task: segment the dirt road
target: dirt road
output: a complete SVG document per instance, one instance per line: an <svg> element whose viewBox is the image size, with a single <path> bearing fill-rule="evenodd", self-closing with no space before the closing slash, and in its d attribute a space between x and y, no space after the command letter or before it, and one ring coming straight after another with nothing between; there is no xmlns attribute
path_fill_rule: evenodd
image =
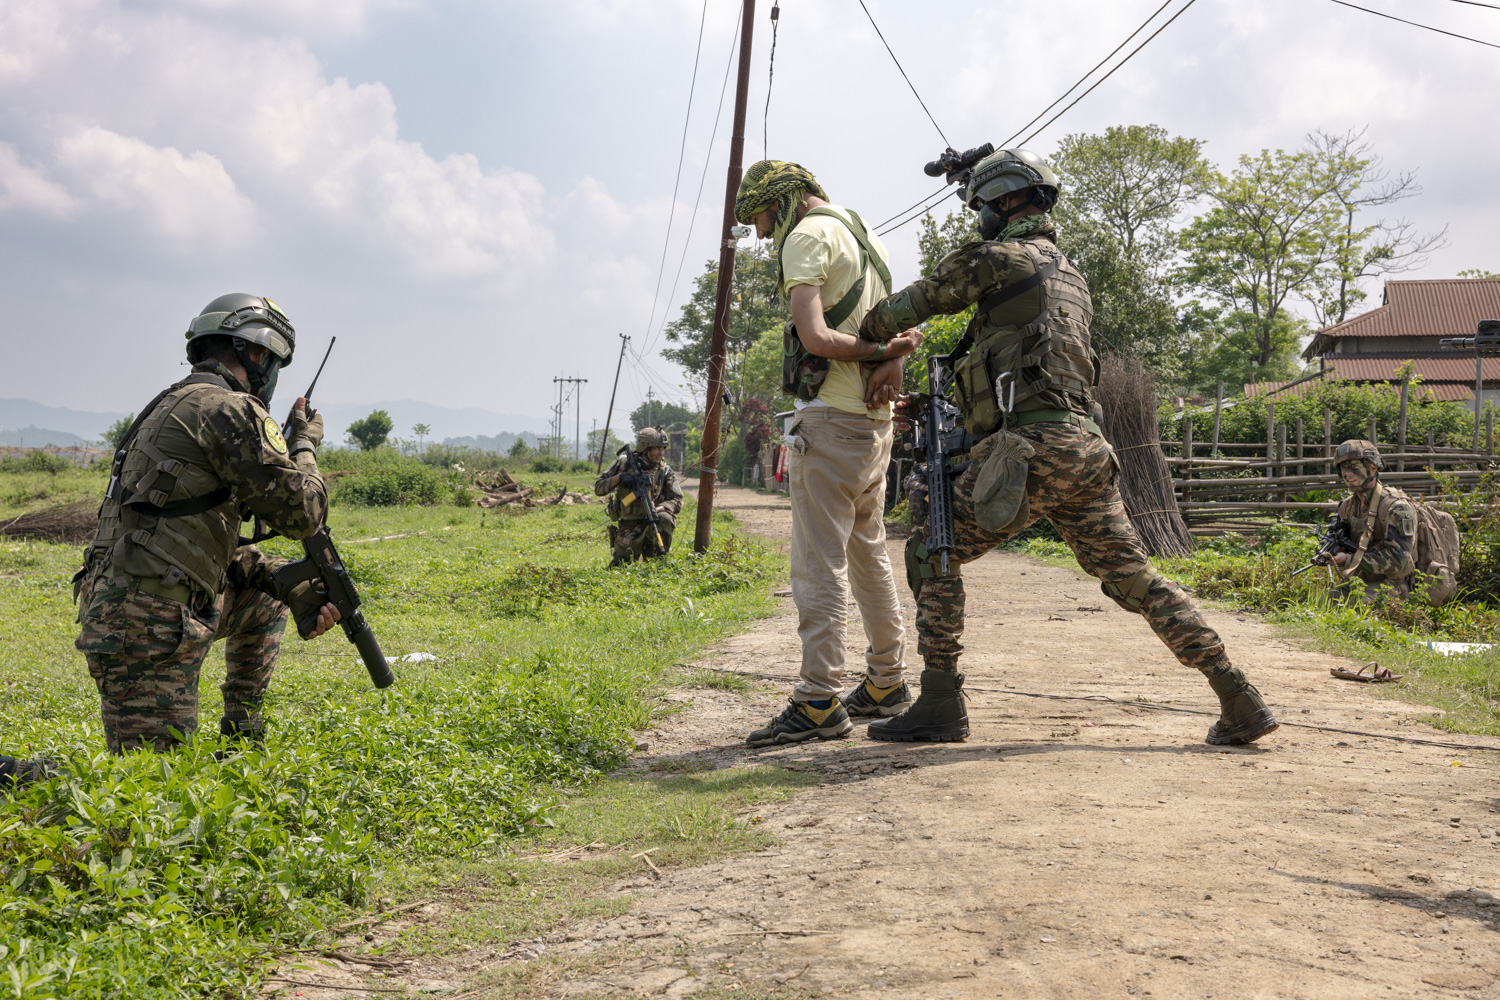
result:
<svg viewBox="0 0 1500 1000"><path fill-rule="evenodd" d="M643 738L646 763L676 758L777 763L818 772L824 783L760 817L780 842L762 853L619 887L641 897L626 917L574 929L563 949L586 950L646 937L640 957L567 987L565 995L687 995L713 987L765 996L950 997L1366 998L1411 996L1500 997L1500 787L1500 741L1448 736L1419 722L1432 712L1328 677L1338 658L1301 650L1276 629L1248 615L1213 609L1208 616L1287 725L1254 748L1212 748L1201 742L1217 703L1199 675L1177 664L1140 618L1119 611L1083 574L995 553L965 568L971 607L964 658L973 734L966 743L931 746L871 743L859 727L849 740L747 752L742 736L779 708L798 669L799 648L790 609L721 646L704 665L766 678L753 697L700 689L682 694L695 704ZM784 499L729 489L718 496L757 535L786 539L791 515ZM849 648L854 665L864 644L856 621ZM1464 744L1458 750L1410 740ZM913 635L908 662L918 671Z"/></svg>

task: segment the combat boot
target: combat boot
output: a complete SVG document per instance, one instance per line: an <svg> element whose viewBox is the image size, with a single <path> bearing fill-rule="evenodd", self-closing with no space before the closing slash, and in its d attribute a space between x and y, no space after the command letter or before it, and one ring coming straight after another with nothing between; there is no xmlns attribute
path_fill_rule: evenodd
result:
<svg viewBox="0 0 1500 1000"><path fill-rule="evenodd" d="M57 769L57 762L48 759L20 760L8 755L0 755L0 791L8 791L30 783L48 779Z"/></svg>
<svg viewBox="0 0 1500 1000"><path fill-rule="evenodd" d="M921 676L921 691L915 702L902 714L872 723L867 730L868 738L887 741L961 741L969 735L969 725L962 687L964 675L953 671L924 669Z"/></svg>
<svg viewBox="0 0 1500 1000"><path fill-rule="evenodd" d="M214 751L216 760L224 760L228 754L236 749L252 749L264 752L266 745L266 733L263 721L240 721L221 717L220 726L220 733L225 739L240 743L240 747L231 747L225 750Z"/></svg>
<svg viewBox="0 0 1500 1000"><path fill-rule="evenodd" d="M1279 725L1263 698L1241 669L1232 667L1207 679L1221 701L1221 717L1208 731L1206 742L1212 745L1239 745L1251 743L1277 729Z"/></svg>

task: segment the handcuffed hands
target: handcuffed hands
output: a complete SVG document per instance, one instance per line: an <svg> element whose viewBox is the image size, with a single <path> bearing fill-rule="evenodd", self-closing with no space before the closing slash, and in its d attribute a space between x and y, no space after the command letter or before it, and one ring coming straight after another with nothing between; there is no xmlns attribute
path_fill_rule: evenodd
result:
<svg viewBox="0 0 1500 1000"><path fill-rule="evenodd" d="M324 435L324 424L321 412L315 412L309 417L306 406L306 398L299 397L293 407L289 420L285 436L289 444L289 452L295 452L301 448L309 447L314 451L321 446Z"/></svg>
<svg viewBox="0 0 1500 1000"><path fill-rule="evenodd" d="M882 361L871 372L867 381L864 402L867 409L876 409L894 401L899 397L904 371L902 364L898 360Z"/></svg>

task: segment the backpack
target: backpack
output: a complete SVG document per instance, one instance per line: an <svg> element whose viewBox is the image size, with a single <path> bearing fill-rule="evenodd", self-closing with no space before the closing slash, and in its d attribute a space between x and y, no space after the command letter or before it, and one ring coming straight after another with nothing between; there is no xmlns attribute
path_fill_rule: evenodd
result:
<svg viewBox="0 0 1500 1000"><path fill-rule="evenodd" d="M808 211L803 219L816 215L830 216L842 222L851 232L860 246L861 275L837 303L824 311L824 321L829 329L834 329L852 314L863 293L869 269L872 264L882 280L887 294L892 291L890 271L871 243L865 226L857 213L847 209L849 220L824 206ZM816 398L825 380L830 367L830 360L811 353L803 345L792 321L787 321L784 328L783 350L782 392L808 403Z"/></svg>
<svg viewBox="0 0 1500 1000"><path fill-rule="evenodd" d="M1425 598L1430 605L1437 606L1451 601L1457 593L1456 575L1459 569L1460 536L1453 516L1440 508L1424 503L1415 503L1418 524L1415 560L1416 573L1424 579L1415 582L1419 584L1425 581Z"/></svg>

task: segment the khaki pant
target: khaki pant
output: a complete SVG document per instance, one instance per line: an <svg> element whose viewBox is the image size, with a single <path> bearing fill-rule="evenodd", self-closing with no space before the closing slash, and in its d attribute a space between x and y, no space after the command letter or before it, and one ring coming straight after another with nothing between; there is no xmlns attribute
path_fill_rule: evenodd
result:
<svg viewBox="0 0 1500 1000"><path fill-rule="evenodd" d="M792 423L789 467L793 521L791 543L791 590L798 612L802 654L801 678L792 695L797 701L822 700L839 692L844 668L848 600L851 589L861 615L868 643L865 655L867 674L878 687L901 682L906 639L894 577L886 548L883 515L886 473L892 446L892 424L824 406L800 410Z"/></svg>

